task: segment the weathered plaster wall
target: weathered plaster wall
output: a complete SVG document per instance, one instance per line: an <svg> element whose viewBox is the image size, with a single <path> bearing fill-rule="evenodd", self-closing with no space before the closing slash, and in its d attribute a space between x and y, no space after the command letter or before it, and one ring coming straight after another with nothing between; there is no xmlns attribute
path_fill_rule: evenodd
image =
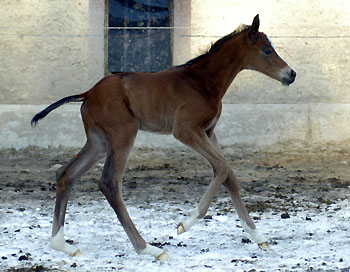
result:
<svg viewBox="0 0 350 272"><path fill-rule="evenodd" d="M213 41L226 34L230 33L241 23L251 24L254 16L260 13L260 30L264 32L271 37L279 53L297 72L297 81L288 88L260 74L246 70L238 76L232 85L224 100L227 103L276 103L287 104L310 103L350 103L350 77L349 73L350 51L350 18L349 14L350 2L339 0L332 1L318 0L305 0L297 1L275 0L258 1L252 0L243 1L237 0L223 0L219 1L205 0L192 1L192 52L193 56L197 55Z"/></svg>
<svg viewBox="0 0 350 272"><path fill-rule="evenodd" d="M22 0L18 1L2 0L0 11L0 81L0 104L44 104L49 103L63 96L87 90L99 79L103 76L103 64L104 56L103 37L104 33L102 28L104 20L104 1L83 0L79 1L54 1L40 0L28 1ZM100 8L102 13L97 12Z"/></svg>
<svg viewBox="0 0 350 272"><path fill-rule="evenodd" d="M224 104L222 116L216 128L216 132L222 145L233 145L256 149L275 148L280 150L316 144L349 144L350 126L344 126L349 120L350 104L342 104L335 105L318 103L311 106L307 104L302 104L298 107L292 107L286 104ZM0 108L0 149L10 147L18 149L30 145L44 147L52 146L81 147L85 141L84 129L82 124L78 105L68 105L59 110L54 111L47 117L34 129L29 128L29 120L34 114L42 109L43 105L9 105ZM136 146L159 147L166 147L170 145L182 145L170 136L153 134L145 132L139 132L135 144Z"/></svg>
<svg viewBox="0 0 350 272"><path fill-rule="evenodd" d="M260 30L270 36L278 52L297 72L297 77L295 83L288 87L284 87L278 82L256 72L250 71L243 71L236 78L224 98L224 103L236 110L240 109L246 113L235 115L236 119L231 117L224 121L233 136L231 140L242 143L259 144L275 142L292 144L298 142L322 144L332 142L343 143L350 139L350 71L349 67L350 61L350 18L349 14L350 2L346 1L305 0L297 1L275 0L257 1L223 0L219 1L203 0L192 1L192 25L191 52L192 56L196 56L206 49L210 43L231 32L241 23L250 24L256 14L260 14ZM227 131L223 137L224 142L229 135Z"/></svg>
<svg viewBox="0 0 350 272"><path fill-rule="evenodd" d="M282 87L280 83L255 72L244 71L238 75L224 98L224 111L218 127L218 137L223 144L236 144L262 148L277 143L280 148L289 147L295 143L314 144L337 143L350 143L350 74L349 68L350 49L348 45L350 41L350 1L303 0L297 1L275 0L260 1L256 0L190 0L174 0L174 25L181 28L174 30L174 63L179 64L199 54L212 42L234 30L241 23L250 24L255 14L260 13L261 29L271 37L279 53L297 72L296 82L288 87ZM104 30L105 0L51 1L41 0L21 1L2 0L0 12L0 148L11 147L20 148L29 145L45 146L53 145L75 146L84 144L84 137L78 105L64 106L46 117L36 129L30 129L29 122L32 116L49 104L65 96L87 90L104 75ZM171 137L140 133L135 145L165 145L176 142Z"/></svg>

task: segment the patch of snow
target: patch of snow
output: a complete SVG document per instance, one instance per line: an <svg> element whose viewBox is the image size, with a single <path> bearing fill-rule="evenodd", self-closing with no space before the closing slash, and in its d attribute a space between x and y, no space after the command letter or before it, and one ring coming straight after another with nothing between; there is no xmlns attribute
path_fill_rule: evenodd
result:
<svg viewBox="0 0 350 272"><path fill-rule="evenodd" d="M0 208L1 221L0 236L0 270L5 271L11 268L26 268L41 266L48 270L71 271L142 271L185 271L248 271L252 269L259 271L305 271L309 269L333 271L350 271L350 200L343 200L319 209L299 209L286 219L282 219L279 213L272 211L261 213L255 212L250 215L260 218L256 223L257 227L270 241L270 251L262 251L241 228L236 214L232 212L222 215L215 215L210 219L202 219L188 231L177 237L176 227L185 217L179 214L185 207L165 201L159 201L140 207L136 207L126 201L130 215L141 234L148 243L162 246L171 258L165 262L157 261L151 256L137 255L112 210L101 195L94 200L82 203L72 200L68 208L65 229L65 238L69 240L82 251L84 255L72 257L64 253L53 250L50 246L52 216L54 202L50 203L42 199L34 199L30 202L21 203L21 209L16 209L12 202L3 202ZM11 192L15 198L16 192Z"/></svg>
<svg viewBox="0 0 350 272"><path fill-rule="evenodd" d="M60 164L54 164L53 166L49 168L49 170L54 171L55 171L62 167L64 165Z"/></svg>

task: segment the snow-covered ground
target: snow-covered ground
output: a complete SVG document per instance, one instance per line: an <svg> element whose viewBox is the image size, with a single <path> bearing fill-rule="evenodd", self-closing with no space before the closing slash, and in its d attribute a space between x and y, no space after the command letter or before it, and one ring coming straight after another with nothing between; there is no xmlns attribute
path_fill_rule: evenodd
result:
<svg viewBox="0 0 350 272"><path fill-rule="evenodd" d="M308 270L349 271L350 267L350 202L346 200L340 201L327 207L322 207L318 212L301 209L286 219L282 219L280 215L272 211L263 213L251 213L254 217L259 218L257 225L270 240L270 250L266 252L261 250L253 243L246 241L247 236L238 225L237 216L233 213L222 215L216 215L215 211L211 210L212 218L203 220L187 233L177 237L175 227L183 217L178 214L184 207L165 202L152 203L148 208L129 207L129 211L135 223L147 241L161 244L171 256L170 261L160 262L148 256L138 256L134 251L123 230L106 201L101 199L80 205L75 203L69 207L66 229L66 239L71 239L83 252L83 256L71 257L51 249L49 243L51 228L51 203L20 203L20 210L2 204L1 226L0 271L12 268L30 268L47 270L70 271L217 271L250 271L254 269L258 271L304 271Z"/></svg>
<svg viewBox="0 0 350 272"><path fill-rule="evenodd" d="M262 251L250 239L241 227L228 195L220 191L209 211L207 219L203 219L188 232L178 236L176 232L176 225L189 214L204 191L211 175L205 164L201 165L194 156L188 164L186 155L184 161L189 165L184 176L177 176L184 170L176 168L176 162L160 155L163 164L151 161L147 166L131 163L126 173L124 194L128 210L136 226L146 241L164 248L172 258L165 262L156 261L152 256L137 255L108 203L97 189L95 177L100 176L101 164L92 170L83 181L79 181L75 186L66 217L65 238L82 250L83 255L74 257L52 250L49 245L55 196L53 181L47 182L48 176L54 177L54 171L49 167L58 162L51 155L39 163L35 156L20 164L24 154L14 154L7 152L5 157L12 163L7 165L5 159L0 175L0 271L187 271L350 271L350 214L349 187L339 179L328 183L323 181L319 183L305 181L323 169L300 170L300 165L276 166L275 163L254 166L251 158L235 162L238 175L242 181L242 195L259 229L269 238L270 251ZM23 168L23 164L36 165L36 170ZM203 177L201 182L189 180L198 178ZM202 171L192 173L194 167ZM254 182L244 182L247 177ZM270 207L258 206L264 203ZM15 183L9 177L17 179Z"/></svg>

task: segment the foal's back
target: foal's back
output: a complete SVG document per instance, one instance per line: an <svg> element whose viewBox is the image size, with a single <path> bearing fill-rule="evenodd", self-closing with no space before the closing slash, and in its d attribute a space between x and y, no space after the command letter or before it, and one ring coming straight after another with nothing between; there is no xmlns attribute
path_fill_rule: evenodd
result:
<svg viewBox="0 0 350 272"><path fill-rule="evenodd" d="M176 115L181 108L187 107L192 109L194 114L209 112L208 117L199 118L205 122L209 121L216 116L218 102L214 101L202 91L200 82L197 82L190 74L187 68L180 67L153 73L132 72L126 73L118 73L110 75L104 78L86 93L86 100L83 107L86 107L90 114L97 123L116 122L125 122L131 119L136 119L139 124L139 129L159 133L167 134L172 132Z"/></svg>

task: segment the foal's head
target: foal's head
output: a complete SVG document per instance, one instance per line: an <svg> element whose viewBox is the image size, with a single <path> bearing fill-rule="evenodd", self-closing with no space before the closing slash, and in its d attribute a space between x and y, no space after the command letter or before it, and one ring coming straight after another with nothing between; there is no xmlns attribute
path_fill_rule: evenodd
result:
<svg viewBox="0 0 350 272"><path fill-rule="evenodd" d="M260 23L259 20L259 15L256 15L250 28L247 35L250 48L248 55L249 56L245 68L258 71L263 73L279 81L284 85L288 85L294 82L296 76L296 72L279 56L274 47L270 39L263 33L258 31Z"/></svg>

